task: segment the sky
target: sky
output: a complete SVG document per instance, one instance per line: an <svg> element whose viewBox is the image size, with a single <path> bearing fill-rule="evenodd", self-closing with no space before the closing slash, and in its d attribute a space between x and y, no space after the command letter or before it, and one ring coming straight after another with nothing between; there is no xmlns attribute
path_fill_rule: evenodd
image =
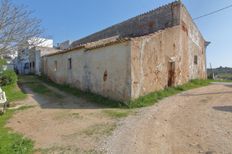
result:
<svg viewBox="0 0 232 154"><path fill-rule="evenodd" d="M14 4L25 5L30 10L34 11L33 16L34 16L42 20L42 26L45 30L45 35L51 36L55 43L59 43L68 40L74 41L93 33L118 23L135 16L153 9L173 1L174 0L12 0ZM212 42L207 49L207 67L211 63L213 67L225 66L232 67L232 7L216 14L197 20L195 22L206 40ZM182 0L193 18L206 14L232 4L232 0Z"/></svg>

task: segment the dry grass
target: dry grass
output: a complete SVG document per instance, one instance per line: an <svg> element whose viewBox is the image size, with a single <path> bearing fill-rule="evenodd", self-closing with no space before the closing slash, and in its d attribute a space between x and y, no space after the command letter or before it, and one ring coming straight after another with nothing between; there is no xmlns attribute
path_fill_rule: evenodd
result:
<svg viewBox="0 0 232 154"><path fill-rule="evenodd" d="M96 137L107 136L111 135L111 134L116 127L116 124L114 123L105 123L101 124L96 124L91 126L84 130L83 130L81 134L91 137Z"/></svg>
<svg viewBox="0 0 232 154"><path fill-rule="evenodd" d="M102 113L107 116L113 119L117 119L126 117L130 115L130 114L134 114L135 112L134 110L130 109L109 109L107 110L103 110Z"/></svg>

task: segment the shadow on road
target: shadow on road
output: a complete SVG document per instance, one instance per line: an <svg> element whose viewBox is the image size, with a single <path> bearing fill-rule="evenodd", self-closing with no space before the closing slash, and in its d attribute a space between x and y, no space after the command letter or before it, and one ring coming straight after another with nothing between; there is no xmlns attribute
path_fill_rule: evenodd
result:
<svg viewBox="0 0 232 154"><path fill-rule="evenodd" d="M42 108L47 109L98 109L109 108L109 107L99 104L92 102L86 101L86 100L79 97L76 97L70 94L66 94L65 92L59 92L59 90L55 91L52 91L52 93L42 94L38 94L34 92L26 85L21 84L20 87L21 90L26 94L30 95L29 97L33 98L34 102ZM58 96L60 97L57 97Z"/></svg>
<svg viewBox="0 0 232 154"><path fill-rule="evenodd" d="M232 106L217 106L213 107L213 109L226 112L232 112Z"/></svg>

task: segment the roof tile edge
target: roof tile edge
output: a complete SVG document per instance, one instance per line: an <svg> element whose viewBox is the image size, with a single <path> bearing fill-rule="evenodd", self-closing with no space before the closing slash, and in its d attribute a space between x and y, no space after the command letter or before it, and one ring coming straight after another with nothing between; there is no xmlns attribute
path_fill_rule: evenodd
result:
<svg viewBox="0 0 232 154"><path fill-rule="evenodd" d="M71 45L72 46L70 47L75 46L76 42L78 42L83 39L87 39L86 38L91 36L94 35L95 35L109 29L111 29L122 24L134 19L145 16L153 12L158 12L160 10L170 7L172 5L184 4L179 0L175 0L175 1L168 3L159 7L153 9L149 11L136 16L130 18L126 20L110 26L96 32L86 36L74 41ZM81 44L80 44L78 45L83 45Z"/></svg>

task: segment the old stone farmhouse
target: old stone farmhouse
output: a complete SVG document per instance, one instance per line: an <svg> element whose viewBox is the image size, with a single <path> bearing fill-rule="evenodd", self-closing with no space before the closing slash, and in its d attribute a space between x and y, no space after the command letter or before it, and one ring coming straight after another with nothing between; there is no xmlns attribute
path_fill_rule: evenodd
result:
<svg viewBox="0 0 232 154"><path fill-rule="evenodd" d="M72 43L70 49L60 52L48 55L43 57L43 73L48 76L51 80L60 84L68 84L84 91L89 91L114 99L124 101L131 100L155 91L163 89L166 87L179 85L187 82L192 79L206 79L206 42L198 29L184 5L179 1L174 2L115 25L96 33L76 41Z"/></svg>

